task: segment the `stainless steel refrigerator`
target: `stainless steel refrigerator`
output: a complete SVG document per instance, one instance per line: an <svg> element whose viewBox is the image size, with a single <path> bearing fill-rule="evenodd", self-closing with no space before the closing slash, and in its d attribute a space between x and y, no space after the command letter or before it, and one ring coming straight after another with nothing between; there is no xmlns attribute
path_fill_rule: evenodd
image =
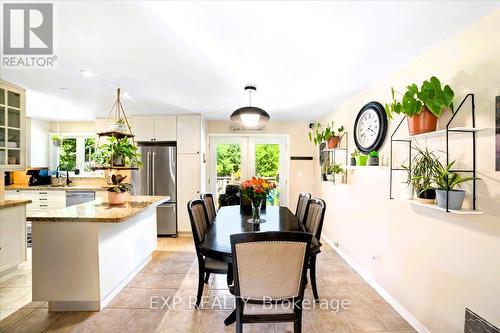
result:
<svg viewBox="0 0 500 333"><path fill-rule="evenodd" d="M132 172L133 195L149 195L170 196L170 201L157 206L157 234L163 236L177 236L177 217L176 196L177 192L176 181L176 147L175 143L169 142L138 142L138 148L141 155L142 167Z"/></svg>

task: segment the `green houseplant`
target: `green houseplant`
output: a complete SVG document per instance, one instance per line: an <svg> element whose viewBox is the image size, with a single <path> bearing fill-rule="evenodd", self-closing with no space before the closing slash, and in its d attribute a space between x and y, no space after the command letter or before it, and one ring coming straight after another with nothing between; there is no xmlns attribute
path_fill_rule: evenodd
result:
<svg viewBox="0 0 500 333"><path fill-rule="evenodd" d="M441 86L441 82L434 76L422 83L420 91L415 83L408 86L402 96L401 100L396 100L396 91L391 87L392 102L384 106L389 120L396 114L404 114L407 118L410 135L415 135L435 131L437 126L437 119L441 116L444 109L449 108L453 109L453 103L454 93L449 85Z"/></svg>
<svg viewBox="0 0 500 333"><path fill-rule="evenodd" d="M110 205L123 204L125 201L125 193L131 192L133 188L132 184L123 182L128 176L123 176L119 174L113 174L111 177L112 185L114 185L107 189L108 193L108 201Z"/></svg>
<svg viewBox="0 0 500 333"><path fill-rule="evenodd" d="M334 179L334 169L333 165L331 165L326 167L326 180L329 181L333 181Z"/></svg>
<svg viewBox="0 0 500 333"><path fill-rule="evenodd" d="M367 155L360 153L355 157L356 159L356 165L359 166L366 166L367 160L368 159L368 155Z"/></svg>
<svg viewBox="0 0 500 333"><path fill-rule="evenodd" d="M314 123L311 127L311 131L308 133L310 141L317 145L322 142L327 142L327 149L332 149L337 147L340 140L340 136L344 130L344 126L340 126L339 128L335 130L333 121L323 129L320 123Z"/></svg>
<svg viewBox="0 0 500 333"><path fill-rule="evenodd" d="M367 163L368 166L378 166L379 164L379 154L377 151L373 150L369 152Z"/></svg>
<svg viewBox="0 0 500 333"><path fill-rule="evenodd" d="M138 148L131 142L129 138L125 137L121 139L117 139L116 137L109 137L108 143L99 146L94 155L97 164L103 166L122 166L136 167L141 166L140 155L138 152Z"/></svg>
<svg viewBox="0 0 500 333"><path fill-rule="evenodd" d="M434 203L436 195L435 189L431 186L433 184L435 168L439 162L435 152L427 150L429 148L422 149L417 146L414 148L417 153L412 159L411 174L411 183L417 195L417 200L426 203Z"/></svg>
<svg viewBox="0 0 500 333"><path fill-rule="evenodd" d="M461 189L456 189L457 185L460 188L462 183L474 180L474 177L461 177L458 173L451 171L455 161L454 161L445 166L438 162L434 165L433 174L433 182L436 187L436 200L439 207L446 208L446 196L448 191L448 208L454 210L460 210L462 207L465 195L465 191Z"/></svg>
<svg viewBox="0 0 500 333"><path fill-rule="evenodd" d="M330 167L332 167L332 172L334 175L334 183L337 184L342 184L343 182L343 176L345 171L344 170L340 164L334 164Z"/></svg>
<svg viewBox="0 0 500 333"><path fill-rule="evenodd" d="M61 134L57 133L53 133L51 136L51 139L53 143L56 147L60 147L62 143L63 139L63 136Z"/></svg>
<svg viewBox="0 0 500 333"><path fill-rule="evenodd" d="M351 166L355 166L356 164L356 157L360 155L360 153L358 149L356 149L351 153L351 157L350 162Z"/></svg>

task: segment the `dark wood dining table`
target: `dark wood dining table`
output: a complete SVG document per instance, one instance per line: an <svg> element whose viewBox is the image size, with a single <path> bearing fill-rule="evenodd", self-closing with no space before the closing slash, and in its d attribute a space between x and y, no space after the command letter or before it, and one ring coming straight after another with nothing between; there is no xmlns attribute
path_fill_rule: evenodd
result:
<svg viewBox="0 0 500 333"><path fill-rule="evenodd" d="M299 223L298 219L287 207L277 206L268 206L262 211L261 218L267 221L260 224L251 224L246 221L252 217L239 211L241 206L227 206L219 208L216 218L214 222L208 231L203 241L200 245L201 254L208 257L230 263L232 262L230 235L240 233L249 232L282 231L306 232L303 226ZM320 241L313 237L311 255L319 253L321 245Z"/></svg>

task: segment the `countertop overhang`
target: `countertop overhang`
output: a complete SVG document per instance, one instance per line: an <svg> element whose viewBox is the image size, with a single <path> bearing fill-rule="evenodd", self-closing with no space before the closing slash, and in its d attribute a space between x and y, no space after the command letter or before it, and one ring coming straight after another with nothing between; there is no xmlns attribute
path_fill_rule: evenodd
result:
<svg viewBox="0 0 500 333"><path fill-rule="evenodd" d="M67 186L67 185L62 186L42 185L31 186L18 184L11 185L5 186L5 190L26 190L41 191L54 190L77 191L83 191L87 190L90 191L94 191L107 190L108 187L99 186L95 185L71 185Z"/></svg>
<svg viewBox="0 0 500 333"><path fill-rule="evenodd" d="M17 206L22 205L26 205L31 203L33 201L29 200L0 200L0 209L8 208Z"/></svg>
<svg viewBox="0 0 500 333"><path fill-rule="evenodd" d="M43 211L27 211L27 220L34 222L83 222L106 223L116 223L123 222L140 213L144 210L151 206L157 205L170 200L170 196L131 196L128 202L122 205L111 205L101 198L85 203L80 204L58 209L50 209Z"/></svg>

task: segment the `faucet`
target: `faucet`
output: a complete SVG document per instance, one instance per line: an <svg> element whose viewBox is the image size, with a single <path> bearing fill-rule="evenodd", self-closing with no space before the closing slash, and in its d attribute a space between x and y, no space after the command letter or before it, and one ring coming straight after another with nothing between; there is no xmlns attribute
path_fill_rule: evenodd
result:
<svg viewBox="0 0 500 333"><path fill-rule="evenodd" d="M72 182L69 178L69 172L70 171L66 170L66 185L69 186Z"/></svg>
<svg viewBox="0 0 500 333"><path fill-rule="evenodd" d="M62 164L59 164L56 169L56 178L59 178L60 177L59 172L61 165Z"/></svg>

